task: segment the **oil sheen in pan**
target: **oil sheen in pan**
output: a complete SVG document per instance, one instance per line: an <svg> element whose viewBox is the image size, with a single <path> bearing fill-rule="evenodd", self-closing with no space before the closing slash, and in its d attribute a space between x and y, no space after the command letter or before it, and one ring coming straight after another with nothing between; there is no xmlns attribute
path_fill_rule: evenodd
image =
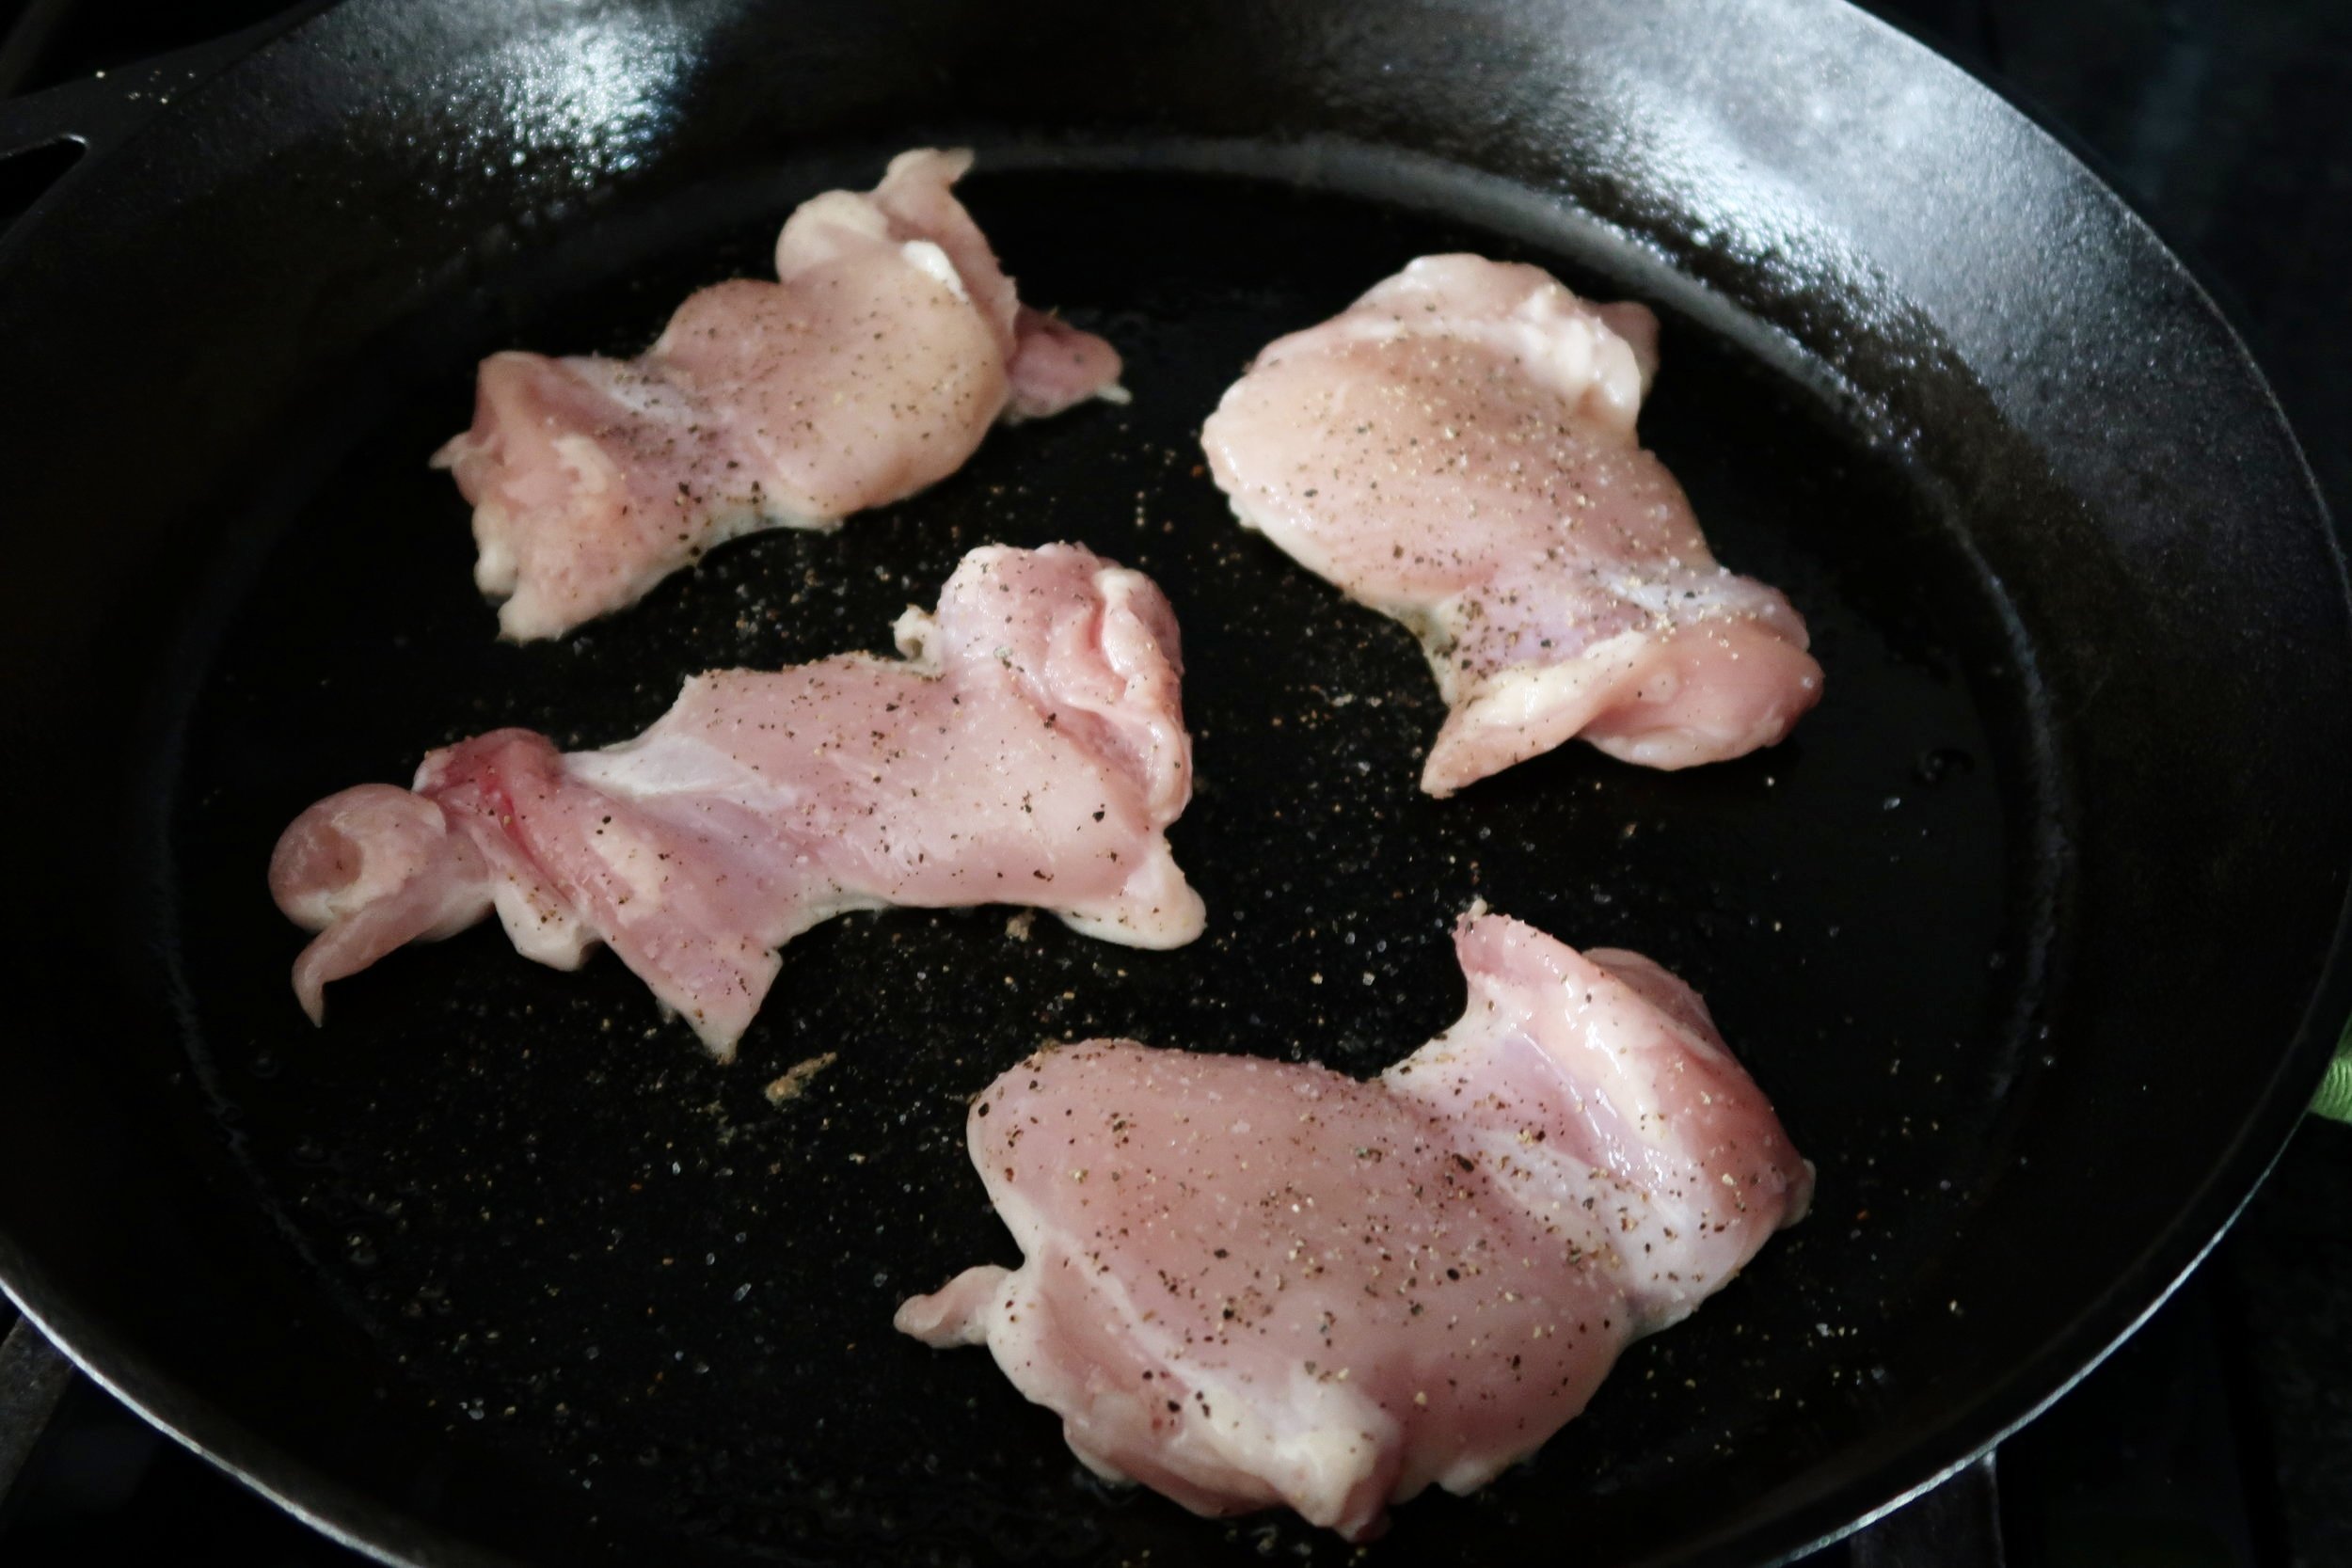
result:
<svg viewBox="0 0 2352 1568"><path fill-rule="evenodd" d="M1221 1559L1237 1542L1338 1562L1348 1550L1282 1519L1200 1523L1156 1498L1088 1489L1048 1415L1024 1405L983 1356L938 1356L889 1331L896 1303L979 1258L1012 1259L961 1150L963 1098L1041 1040L1103 1034L1376 1070L1459 1009L1446 928L1473 896L1573 941L1645 950L1695 983L1822 1175L1819 1210L1687 1325L1634 1348L1584 1418L1479 1498L1416 1503L1375 1556L1417 1562L1491 1560L1513 1530L1573 1531L1598 1560L1643 1541L1661 1509L1720 1506L1677 1491L1679 1462L1736 1443L1759 1492L1850 1435L1935 1357L1931 1338L1882 1332L1914 1311L1948 1222L2001 1157L2003 1115L2033 1061L2026 1020L2039 966L2028 703L2003 608L1957 539L1947 502L1825 377L1793 373L1786 339L1715 307L1633 247L1223 176L1027 171L974 176L969 199L1025 289L1120 346L1136 401L994 434L962 474L829 537L778 532L730 546L635 609L557 644L501 646L471 583L463 504L422 457L467 417L472 360L497 346L634 351L691 286L763 268L779 214L811 189L868 171L836 160L599 222L434 300L360 377L352 429L227 611L192 701L168 832L193 1053L263 1205L384 1353L399 1398L432 1402L458 1441L538 1456L576 1480L596 1528L624 1542L682 1532L832 1560L929 1552ZM1173 839L1212 915L1207 938L1170 955L1113 948L998 910L850 916L801 938L736 1067L717 1069L609 957L564 976L518 959L494 927L402 954L334 990L324 1033L307 1027L285 983L300 936L271 909L261 878L275 833L311 799L364 778L405 781L423 749L509 721L587 746L634 734L695 670L887 647L889 623L976 544L1068 538L1153 574L1182 618L1200 784ZM1439 803L1413 787L1440 705L1410 640L1239 530L1199 467L1197 424L1256 346L1333 311L1414 254L1460 247L1542 261L1602 298L1634 292L1667 304L1663 372L1642 429L1686 484L1723 559L1784 588L1809 617L1829 695L1783 747L1730 765L1659 776L1572 745ZM781 1105L762 1086L822 1053L838 1055ZM1464 188L1454 211L1495 218L1486 194Z"/></svg>

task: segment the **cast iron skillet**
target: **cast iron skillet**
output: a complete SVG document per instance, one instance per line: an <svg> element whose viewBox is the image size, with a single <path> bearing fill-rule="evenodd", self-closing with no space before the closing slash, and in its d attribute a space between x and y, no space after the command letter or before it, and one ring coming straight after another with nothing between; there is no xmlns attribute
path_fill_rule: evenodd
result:
<svg viewBox="0 0 2352 1568"><path fill-rule="evenodd" d="M392 1561L453 1562L1354 1560L1292 1521L1210 1522L1080 1482L1054 1427L975 1353L937 1355L889 1332L895 1302L1008 1246L961 1154L961 1099L1041 1039L1103 1033L1377 1069L1460 1006L1444 928L1475 895L1577 942L1645 948L1695 982L1821 1172L1819 1210L1690 1323L1634 1349L1583 1418L1485 1495L1407 1507L1375 1561L1761 1562L1811 1545L1931 1481L2040 1407L2139 1319L2228 1222L2308 1098L2352 991L2337 956L2352 819L2352 621L2330 532L2279 411L2213 306L2139 222L2042 133L1927 51L1829 0L1242 4L351 3L176 94L0 242L0 422L10 450L0 624L16 904L0 1125L0 1275L29 1312L109 1387L289 1507ZM986 911L846 918L803 940L735 1069L715 1069L612 961L565 977L519 961L488 927L337 987L324 1033L300 1021L262 872L273 834L308 800L501 721L595 744L633 733L699 668L868 647L975 543L1073 537L1154 574L1183 618L1201 784L1175 839L1214 916L1200 944L1145 956ZM1647 437L1685 479L1724 559L1787 588L1815 626L1829 698L1783 748L1733 765L1656 776L1571 747L1439 804L1411 787L1438 710L1409 641L1237 531L1195 467L1197 421L1258 343L1328 312L1414 253L1458 246L1542 260L1584 290L1651 299L1668 322ZM920 141L979 147L969 200L1027 291L1121 345L1136 402L997 433L964 474L830 538L765 536L564 644L505 647L469 586L463 507L423 455L467 419L470 363L496 346L633 349L691 285L759 267L784 212ZM760 1085L821 1050L840 1059L781 1108Z"/></svg>

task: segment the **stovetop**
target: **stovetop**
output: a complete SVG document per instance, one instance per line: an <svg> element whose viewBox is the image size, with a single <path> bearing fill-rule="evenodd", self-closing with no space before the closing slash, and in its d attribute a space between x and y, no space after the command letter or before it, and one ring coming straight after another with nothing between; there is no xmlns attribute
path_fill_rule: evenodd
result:
<svg viewBox="0 0 2352 1568"><path fill-rule="evenodd" d="M2214 1255L2133 1339L1998 1453L2002 1536L2011 1568L2328 1568L2352 1563L2352 1128L2312 1122L2299 1131L2273 1177ZM2337 516L2352 516L2352 381L2339 367L2352 329L2352 0L1879 0L1873 8L1979 72L1997 77L2047 122L2063 128L2202 270L2249 339L2288 411ZM0 1561L16 1568L227 1559L256 1568L343 1568L362 1562L214 1471L84 1383L70 1393L16 1486L0 1505ZM0 93L29 90L234 31L277 12L276 0L0 0ZM1884 1550L1841 1545L1809 1559L1807 1568L1883 1568Z"/></svg>

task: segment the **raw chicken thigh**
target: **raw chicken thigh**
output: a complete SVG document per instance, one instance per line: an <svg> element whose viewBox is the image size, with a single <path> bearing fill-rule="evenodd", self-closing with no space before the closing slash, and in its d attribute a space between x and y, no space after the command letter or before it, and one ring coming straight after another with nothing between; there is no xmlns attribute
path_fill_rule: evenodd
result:
<svg viewBox="0 0 2352 1568"><path fill-rule="evenodd" d="M1021 1392L1058 1413L1076 1455L1104 1477L1138 1481L1212 1517L1281 1503L1355 1541L1378 1533L1389 1507L1435 1483L1457 1494L1479 1488L1577 1416L1628 1341L1684 1318L1807 1207L1813 1175L1689 988L1644 957L1607 950L1581 955L1526 925L1474 910L1455 933L1470 1000L1461 1021L1371 1084L1314 1067L1098 1040L1042 1051L1002 1076L972 1104L967 1132L973 1161L1025 1258L1019 1270L979 1266L898 1309L898 1327L938 1347L985 1343Z"/></svg>
<svg viewBox="0 0 2352 1568"><path fill-rule="evenodd" d="M779 672L724 671L691 677L675 706L640 737L601 751L562 754L540 734L504 729L430 753L410 790L361 784L311 806L280 837L269 873L279 909L318 935L294 964L294 990L315 1022L323 1016L323 988L410 941L448 937L496 910L519 952L558 968L576 968L592 943L604 942L725 1060L779 973L778 947L812 926L850 909L1005 903L1043 907L1085 933L1138 947L1178 946L1200 934L1204 912L1163 835L1190 798L1190 742L1182 719L1178 630L1167 601L1149 578L1068 545L972 551L945 586L936 617L911 609L896 627L903 661L850 654Z"/></svg>
<svg viewBox="0 0 2352 1568"><path fill-rule="evenodd" d="M1454 255L1418 259L1332 320L1269 344L1203 427L1210 469L1243 522L1355 598L1402 622L1420 638L1451 712L1423 768L1422 789L1439 797L1578 736L1624 761L1669 769L1737 756L1779 740L1821 693L1804 624L1780 592L1717 564L1678 484L1635 437L1635 416L1656 368L1656 319L1640 305L1589 306L1534 266Z"/></svg>
<svg viewBox="0 0 2352 1568"><path fill-rule="evenodd" d="M873 193L828 192L802 205L786 223L776 248L777 283L738 278L686 299L651 350L632 360L501 352L481 364L474 425L435 454L474 507L478 586L499 599L501 633L518 641L553 636L635 601L665 577L734 536L773 527L831 528L848 514L904 498L957 470L997 420L1052 415L1093 395L1120 400L1119 355L1105 341L1022 305L977 227L949 191L972 154L921 150L899 155Z"/></svg>

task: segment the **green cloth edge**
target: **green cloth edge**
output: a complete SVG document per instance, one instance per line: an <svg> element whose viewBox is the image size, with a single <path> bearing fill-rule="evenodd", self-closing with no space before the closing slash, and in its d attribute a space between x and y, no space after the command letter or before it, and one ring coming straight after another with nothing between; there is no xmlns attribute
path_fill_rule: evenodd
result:
<svg viewBox="0 0 2352 1568"><path fill-rule="evenodd" d="M2342 1122L2352 1123L2352 1025L2348 1025L2311 1108L2314 1115Z"/></svg>

